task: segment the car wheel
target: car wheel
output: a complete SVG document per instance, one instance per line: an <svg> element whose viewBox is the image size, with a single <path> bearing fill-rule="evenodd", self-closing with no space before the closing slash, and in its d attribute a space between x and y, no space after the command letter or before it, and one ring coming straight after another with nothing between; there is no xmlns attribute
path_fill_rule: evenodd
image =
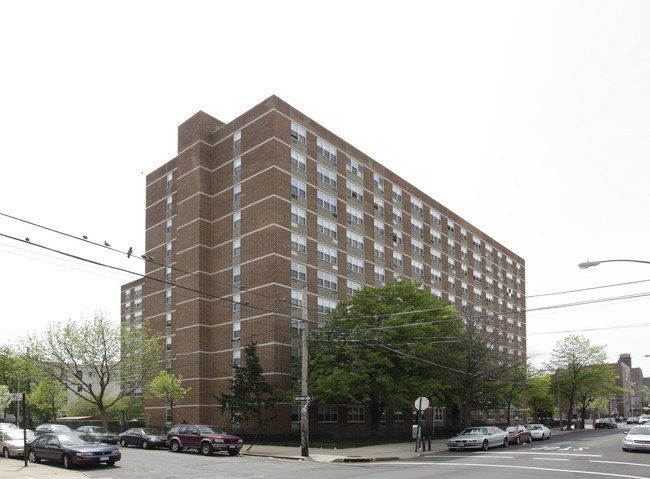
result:
<svg viewBox="0 0 650 479"><path fill-rule="evenodd" d="M624 447L622 447L622 450L625 452L629 452L629 449Z"/></svg>
<svg viewBox="0 0 650 479"><path fill-rule="evenodd" d="M230 456L237 456L239 453L239 451L237 450L229 450L228 453Z"/></svg>
<svg viewBox="0 0 650 479"><path fill-rule="evenodd" d="M115 466L115 461L108 461L107 464L107 466Z"/></svg>
<svg viewBox="0 0 650 479"><path fill-rule="evenodd" d="M121 439L120 441L120 445L123 447L128 447L128 445L125 439Z"/></svg>
<svg viewBox="0 0 650 479"><path fill-rule="evenodd" d="M211 444L207 442L203 442L200 447L200 451L202 455L209 456L213 454L213 448Z"/></svg>
<svg viewBox="0 0 650 479"><path fill-rule="evenodd" d="M528 439L528 444L531 444L532 442L532 436L529 436Z"/></svg>
<svg viewBox="0 0 650 479"><path fill-rule="evenodd" d="M6 458L10 458L11 456L9 451L8 448L5 447L3 450L3 456Z"/></svg>
<svg viewBox="0 0 650 479"><path fill-rule="evenodd" d="M72 460L70 456L68 454L64 454L62 458L63 465L65 469L71 469L73 466Z"/></svg>
<svg viewBox="0 0 650 479"><path fill-rule="evenodd" d="M34 450L29 450L28 457L29 462L36 463L40 463L40 460L37 456Z"/></svg>
<svg viewBox="0 0 650 479"><path fill-rule="evenodd" d="M509 439L507 437L505 438L504 439L504 443L503 441L502 447L508 447L509 443Z"/></svg>
<svg viewBox="0 0 650 479"><path fill-rule="evenodd" d="M176 440L174 440L170 443L170 447L171 451L176 452L180 452L182 448L181 447L180 443Z"/></svg>
<svg viewBox="0 0 650 479"><path fill-rule="evenodd" d="M487 451L489 448L489 444L487 440L484 440L481 448L483 451Z"/></svg>
<svg viewBox="0 0 650 479"><path fill-rule="evenodd" d="M551 436L551 435L550 431L548 435L546 438L548 440L550 440Z"/></svg>
<svg viewBox="0 0 650 479"><path fill-rule="evenodd" d="M520 445L521 441L520 437L518 435L515 441L515 444L518 445Z"/></svg>
<svg viewBox="0 0 650 479"><path fill-rule="evenodd" d="M142 447L143 449L147 449L149 448L149 444L147 440L143 440L142 443Z"/></svg>

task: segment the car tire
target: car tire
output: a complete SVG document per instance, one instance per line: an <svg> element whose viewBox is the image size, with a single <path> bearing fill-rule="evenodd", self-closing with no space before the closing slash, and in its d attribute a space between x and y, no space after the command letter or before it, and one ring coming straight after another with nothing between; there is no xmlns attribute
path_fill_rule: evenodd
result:
<svg viewBox="0 0 650 479"><path fill-rule="evenodd" d="M629 452L629 449L624 447L622 447L622 450L625 452Z"/></svg>
<svg viewBox="0 0 650 479"><path fill-rule="evenodd" d="M29 450L28 455L28 461L37 464L41 462L41 461L36 454L34 450Z"/></svg>
<svg viewBox="0 0 650 479"><path fill-rule="evenodd" d="M11 456L9 451L8 448L5 447L3 450L3 457L8 458L12 457Z"/></svg>
<svg viewBox="0 0 650 479"><path fill-rule="evenodd" d="M237 450L229 450L228 453L230 456L237 456L239 453L239 451Z"/></svg>
<svg viewBox="0 0 650 479"><path fill-rule="evenodd" d="M527 443L530 444L532 443L532 436L529 436L528 439Z"/></svg>
<svg viewBox="0 0 650 479"><path fill-rule="evenodd" d="M550 431L548 435L546 438L548 440L550 440L551 436L551 435Z"/></svg>
<svg viewBox="0 0 650 479"><path fill-rule="evenodd" d="M115 461L108 461L107 464L107 466L112 467L110 466L115 466Z"/></svg>
<svg viewBox="0 0 650 479"><path fill-rule="evenodd" d="M502 447L506 448L507 446L508 448L509 442L509 438L505 437L507 438L504 438L504 443L503 441Z"/></svg>
<svg viewBox="0 0 650 479"><path fill-rule="evenodd" d="M143 440L142 443L142 449L149 449L149 444L147 440Z"/></svg>
<svg viewBox="0 0 650 479"><path fill-rule="evenodd" d="M129 446L128 445L125 439L123 437L120 441L120 445L125 448Z"/></svg>
<svg viewBox="0 0 650 479"><path fill-rule="evenodd" d="M515 444L518 445L519 445L521 444L521 440L519 436L518 435L515 441Z"/></svg>
<svg viewBox="0 0 650 479"><path fill-rule="evenodd" d="M456 451L456 449L454 448L449 448L447 449L451 452Z"/></svg>
<svg viewBox="0 0 650 479"><path fill-rule="evenodd" d="M489 448L489 444L487 440L484 440L481 448L483 451L487 451Z"/></svg>
<svg viewBox="0 0 650 479"><path fill-rule="evenodd" d="M200 447L200 453L205 456L209 456L213 454L213 449L212 445L208 442L203 442Z"/></svg>
<svg viewBox="0 0 650 479"><path fill-rule="evenodd" d="M181 452L182 448L178 440L172 440L170 444L170 448L172 452Z"/></svg>
<svg viewBox="0 0 650 479"><path fill-rule="evenodd" d="M71 457L67 454L64 454L62 458L63 466L66 469L72 469L73 465Z"/></svg>

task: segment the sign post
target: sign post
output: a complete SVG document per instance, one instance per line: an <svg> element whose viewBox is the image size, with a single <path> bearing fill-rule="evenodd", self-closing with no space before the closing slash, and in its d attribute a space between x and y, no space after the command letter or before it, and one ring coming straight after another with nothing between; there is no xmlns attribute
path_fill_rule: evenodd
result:
<svg viewBox="0 0 650 479"><path fill-rule="evenodd" d="M419 397L415 402L414 406L417 410L417 425L416 442L415 451L417 454L419 447L421 435L421 412L426 410L429 406L429 400L425 397Z"/></svg>
<svg viewBox="0 0 650 479"><path fill-rule="evenodd" d="M18 402L22 401L23 421L25 422L25 426L27 425L26 420L25 393L11 393L11 401ZM26 468L28 465L28 461L26 443L27 443L26 438L26 427L22 427L23 431L23 448L24 464ZM16 405L17 413L19 408L19 404Z"/></svg>

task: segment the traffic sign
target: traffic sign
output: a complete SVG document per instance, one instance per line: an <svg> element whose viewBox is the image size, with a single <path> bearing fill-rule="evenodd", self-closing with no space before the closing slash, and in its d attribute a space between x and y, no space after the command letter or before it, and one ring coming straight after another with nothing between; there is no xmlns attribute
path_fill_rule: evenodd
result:
<svg viewBox="0 0 650 479"><path fill-rule="evenodd" d="M425 397L421 397L417 399L416 400L414 406L417 410L423 411L429 408L429 400Z"/></svg>
<svg viewBox="0 0 650 479"><path fill-rule="evenodd" d="M307 395L305 396L294 396L293 400L297 402L311 402L313 398L311 395Z"/></svg>
<svg viewBox="0 0 650 479"><path fill-rule="evenodd" d="M22 401L23 399L23 393L11 393L11 400L14 401Z"/></svg>

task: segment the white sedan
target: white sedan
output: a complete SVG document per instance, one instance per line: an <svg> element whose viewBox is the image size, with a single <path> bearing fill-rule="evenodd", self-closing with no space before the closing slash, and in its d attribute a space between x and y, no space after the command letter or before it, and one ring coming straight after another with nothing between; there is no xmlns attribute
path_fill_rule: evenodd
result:
<svg viewBox="0 0 650 479"><path fill-rule="evenodd" d="M509 442L509 434L498 427L492 426L482 426L480 427L472 427L464 429L459 435L449 439L447 443L449 450L478 449L486 450L490 447L500 446L501 447L507 447Z"/></svg>
<svg viewBox="0 0 650 479"><path fill-rule="evenodd" d="M527 426L531 433L532 439L537 439L541 440L546 439L550 439L551 435L551 431L548 427L543 424L531 424Z"/></svg>
<svg viewBox="0 0 650 479"><path fill-rule="evenodd" d="M622 450L625 451L637 450L650 451L650 426L636 426L631 429L628 432L624 437L622 441Z"/></svg>

